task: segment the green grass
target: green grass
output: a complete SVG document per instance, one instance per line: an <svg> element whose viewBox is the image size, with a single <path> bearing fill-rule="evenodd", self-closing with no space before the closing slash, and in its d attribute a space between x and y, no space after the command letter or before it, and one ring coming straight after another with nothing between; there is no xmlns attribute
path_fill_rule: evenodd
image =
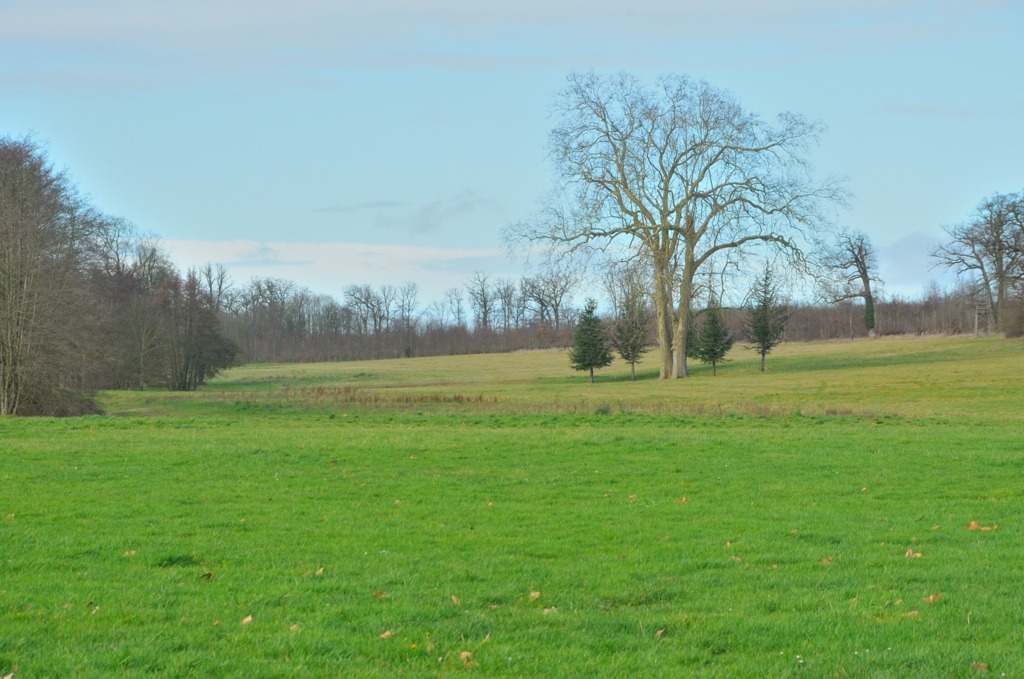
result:
<svg viewBox="0 0 1024 679"><path fill-rule="evenodd" d="M784 346L770 357L766 375L741 351L713 377L698 365L691 380L628 382L628 366L612 366L592 385L557 352L341 364L253 366L233 370L197 395L106 393L107 417L0 421L0 677L17 665L17 677L90 676L402 677L755 676L1022 676L1020 643L1024 496L1024 345L987 338L903 338Z"/></svg>

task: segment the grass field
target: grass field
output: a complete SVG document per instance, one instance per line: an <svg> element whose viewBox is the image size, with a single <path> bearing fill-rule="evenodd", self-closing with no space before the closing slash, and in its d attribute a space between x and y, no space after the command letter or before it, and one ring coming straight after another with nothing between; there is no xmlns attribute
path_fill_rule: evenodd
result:
<svg viewBox="0 0 1024 679"><path fill-rule="evenodd" d="M698 365L689 380L658 381L648 368L634 384L621 363L599 372L596 385L569 369L565 353L548 352L336 364L249 366L232 370L197 394L105 393L106 417L0 420L0 676L61 676L430 677L733 676L924 677L1024 676L1024 343L994 338L886 338L781 346L760 375L750 352L736 351L715 377Z"/></svg>

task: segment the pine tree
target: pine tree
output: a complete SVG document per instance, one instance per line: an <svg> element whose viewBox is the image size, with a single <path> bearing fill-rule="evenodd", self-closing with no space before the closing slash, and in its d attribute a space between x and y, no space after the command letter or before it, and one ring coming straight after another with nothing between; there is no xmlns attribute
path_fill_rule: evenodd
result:
<svg viewBox="0 0 1024 679"><path fill-rule="evenodd" d="M647 327L650 315L643 299L639 298L627 301L623 315L616 324L616 335L615 346L623 360L630 363L630 372L631 380L635 380L635 366L648 350L647 343Z"/></svg>
<svg viewBox="0 0 1024 679"><path fill-rule="evenodd" d="M696 357L703 363L712 365L713 375L717 375L717 363L725 361L724 357L733 346L733 341L731 333L725 324L721 308L714 301L707 311L702 325L699 330L695 349Z"/></svg>
<svg viewBox="0 0 1024 679"><path fill-rule="evenodd" d="M589 370L591 383L594 383L594 369L605 367L612 362L613 357L609 349L607 335L596 313L597 302L589 298L577 322L574 334L574 343L569 353L570 364L573 369L583 371Z"/></svg>
<svg viewBox="0 0 1024 679"><path fill-rule="evenodd" d="M760 371L765 372L766 355L777 345L782 342L786 324L790 316L789 308L781 302L781 294L773 272L770 266L766 266L764 272L755 282L750 294L751 305L748 309L748 319L743 328L744 337L752 344L746 348L755 350L761 356Z"/></svg>

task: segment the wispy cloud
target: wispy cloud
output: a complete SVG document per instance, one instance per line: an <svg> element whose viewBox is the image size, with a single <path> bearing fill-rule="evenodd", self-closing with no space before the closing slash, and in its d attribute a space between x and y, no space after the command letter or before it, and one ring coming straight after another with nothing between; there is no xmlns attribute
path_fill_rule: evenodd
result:
<svg viewBox="0 0 1024 679"><path fill-rule="evenodd" d="M455 196L435 201L418 207L412 215L409 224L410 229L419 233L436 231L449 221L469 217L497 207L496 202L473 191L467 190Z"/></svg>
<svg viewBox="0 0 1024 679"><path fill-rule="evenodd" d="M399 201L380 200L382 201L373 201L354 204L340 205L331 205L313 209L314 212L327 213L353 213L383 210L391 210L408 207L409 204Z"/></svg>

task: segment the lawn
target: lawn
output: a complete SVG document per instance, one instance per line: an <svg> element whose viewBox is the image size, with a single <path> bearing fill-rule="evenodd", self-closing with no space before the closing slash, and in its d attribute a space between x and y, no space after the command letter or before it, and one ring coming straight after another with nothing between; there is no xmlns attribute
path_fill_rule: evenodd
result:
<svg viewBox="0 0 1024 679"><path fill-rule="evenodd" d="M758 676L1023 676L1024 550L1024 344L999 338L892 338L782 346L769 357L767 374L758 373L755 356L737 349L715 378L699 365L688 380L658 381L648 367L634 383L621 363L599 372L597 384L570 370L563 351L335 364L251 366L234 369L197 394L113 393L102 395L108 415L83 419L0 419L0 673L18 677L91 676L401 677Z"/></svg>

